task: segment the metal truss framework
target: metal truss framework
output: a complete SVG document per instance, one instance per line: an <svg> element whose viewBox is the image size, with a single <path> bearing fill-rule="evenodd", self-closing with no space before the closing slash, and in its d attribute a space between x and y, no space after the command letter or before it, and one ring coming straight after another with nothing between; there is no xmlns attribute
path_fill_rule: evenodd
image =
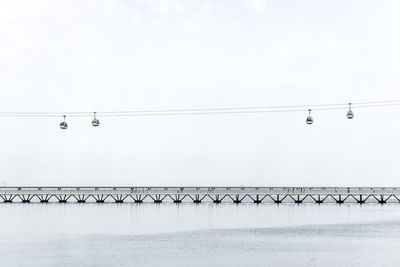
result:
<svg viewBox="0 0 400 267"><path fill-rule="evenodd" d="M400 187L385 188L381 187L0 187L0 200L6 203L19 202L27 203L32 202L39 202L43 203L54 202L62 203L73 202L83 203L90 202L104 203L105 202L113 202L117 203L130 202L141 203L145 202L158 203L167 202L180 203L184 202L199 203L207 202L214 203L221 203L225 202L236 203L325 203L357 203L361 204L370 202L383 204L389 202L393 202L400 203Z"/></svg>

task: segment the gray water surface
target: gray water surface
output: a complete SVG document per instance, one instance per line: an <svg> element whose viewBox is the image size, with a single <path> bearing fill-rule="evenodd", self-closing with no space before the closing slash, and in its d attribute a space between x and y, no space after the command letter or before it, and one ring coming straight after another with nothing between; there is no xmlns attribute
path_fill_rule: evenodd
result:
<svg viewBox="0 0 400 267"><path fill-rule="evenodd" d="M184 204L140 205L132 204L0 204L0 211L0 252L1 266L339 266L397 266L400 261L400 205L313 205L254 205L206 204L202 205Z"/></svg>

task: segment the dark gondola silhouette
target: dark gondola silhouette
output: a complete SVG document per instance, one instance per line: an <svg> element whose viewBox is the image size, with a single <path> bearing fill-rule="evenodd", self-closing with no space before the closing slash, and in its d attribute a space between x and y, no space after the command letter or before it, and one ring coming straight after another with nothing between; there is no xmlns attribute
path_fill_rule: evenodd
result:
<svg viewBox="0 0 400 267"><path fill-rule="evenodd" d="M97 127L101 124L100 123L98 119L96 117L96 112L94 112L94 117L91 123L92 126Z"/></svg>
<svg viewBox="0 0 400 267"><path fill-rule="evenodd" d="M308 110L309 114L309 115L306 120L306 123L310 125L313 123L313 119L311 115L311 109Z"/></svg>
<svg viewBox="0 0 400 267"><path fill-rule="evenodd" d="M354 114L352 110L351 109L351 103L347 104L349 105L349 109L347 113L347 118L349 119L353 119L354 118Z"/></svg>
<svg viewBox="0 0 400 267"><path fill-rule="evenodd" d="M64 119L65 120L60 123L60 128L63 129L67 129L68 127L68 125L66 121L66 117L67 116L63 115Z"/></svg>

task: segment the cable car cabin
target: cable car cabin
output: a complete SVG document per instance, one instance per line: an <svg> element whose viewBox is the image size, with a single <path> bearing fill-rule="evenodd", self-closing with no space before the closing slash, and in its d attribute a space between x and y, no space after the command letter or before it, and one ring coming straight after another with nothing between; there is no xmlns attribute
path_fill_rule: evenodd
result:
<svg viewBox="0 0 400 267"><path fill-rule="evenodd" d="M94 112L93 115L94 116L92 121L91 125L95 127L99 126L100 124L99 120L96 118L96 112Z"/></svg>
<svg viewBox="0 0 400 267"><path fill-rule="evenodd" d="M96 127L100 125L100 123L98 119L94 118L91 123L92 126Z"/></svg>
<svg viewBox="0 0 400 267"><path fill-rule="evenodd" d="M68 124L66 122L66 115L63 115L64 120L60 123L60 128L63 129L67 129L68 128Z"/></svg>
<svg viewBox="0 0 400 267"><path fill-rule="evenodd" d="M63 129L67 129L68 127L67 123L64 121L60 123L60 128Z"/></svg>
<svg viewBox="0 0 400 267"><path fill-rule="evenodd" d="M349 119L353 119L354 117L354 115L352 111L350 109L347 114L347 118Z"/></svg>

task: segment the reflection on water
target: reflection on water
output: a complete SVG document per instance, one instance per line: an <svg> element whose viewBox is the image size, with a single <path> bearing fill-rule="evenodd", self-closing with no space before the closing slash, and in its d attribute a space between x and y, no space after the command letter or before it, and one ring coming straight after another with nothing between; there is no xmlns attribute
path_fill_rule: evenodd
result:
<svg viewBox="0 0 400 267"><path fill-rule="evenodd" d="M399 252L400 246L400 205L394 205L275 205L236 205L150 204L140 205L134 204L0 204L0 252L1 266L205 266L339 266L356 266L397 265L400 260Z"/></svg>

